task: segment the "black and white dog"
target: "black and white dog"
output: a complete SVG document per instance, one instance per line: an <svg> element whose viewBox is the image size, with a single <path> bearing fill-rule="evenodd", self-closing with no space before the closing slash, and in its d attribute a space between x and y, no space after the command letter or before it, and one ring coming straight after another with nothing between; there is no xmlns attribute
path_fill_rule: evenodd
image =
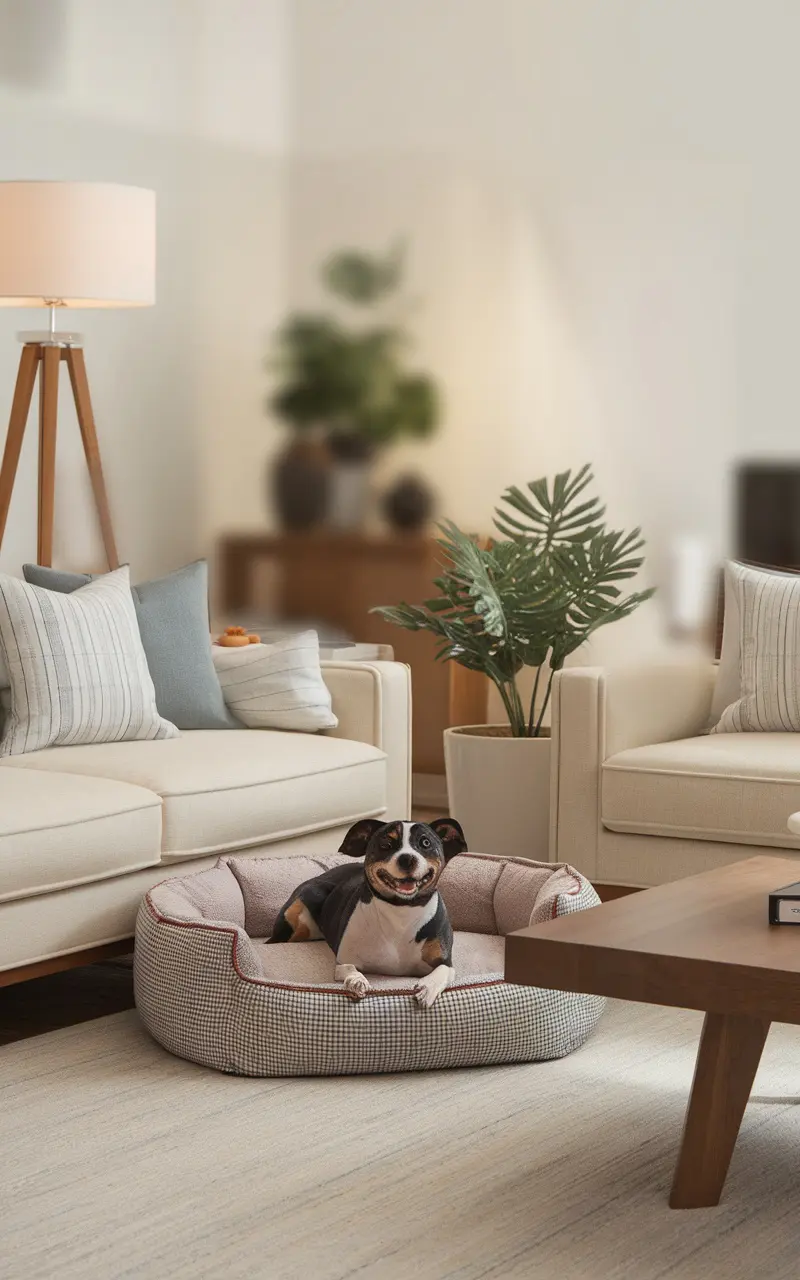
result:
<svg viewBox="0 0 800 1280"><path fill-rule="evenodd" d="M364 860L362 864L338 866L302 883L279 912L270 943L325 939L336 956L335 977L356 1000L362 998L371 987L363 972L420 978L414 989L418 1002L429 1008L452 979L452 928L437 886L448 859L468 849L462 829L454 819L439 819L429 825L403 821L385 823L370 818L356 823L347 834L339 852Z"/></svg>

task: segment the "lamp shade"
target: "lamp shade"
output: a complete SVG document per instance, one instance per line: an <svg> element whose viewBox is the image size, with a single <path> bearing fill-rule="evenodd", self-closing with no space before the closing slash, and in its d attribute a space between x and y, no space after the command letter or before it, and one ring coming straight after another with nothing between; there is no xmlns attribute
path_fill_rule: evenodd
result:
<svg viewBox="0 0 800 1280"><path fill-rule="evenodd" d="M77 308L146 306L155 303L155 192L142 188L104 183L64 182L10 182L0 182L0 306L39 307L54 303Z"/></svg>

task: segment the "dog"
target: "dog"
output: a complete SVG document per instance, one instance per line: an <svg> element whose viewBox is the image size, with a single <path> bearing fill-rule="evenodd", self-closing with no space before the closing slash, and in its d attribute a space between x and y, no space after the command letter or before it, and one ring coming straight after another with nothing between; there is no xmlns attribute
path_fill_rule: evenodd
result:
<svg viewBox="0 0 800 1280"><path fill-rule="evenodd" d="M371 988L364 971L394 976L420 977L413 991L421 1007L430 1007L456 974L452 966L453 931L437 885L445 866L453 856L468 850L464 834L457 821L445 817L428 824L398 820L386 823L373 819L360 820L348 831L339 852L364 861L355 865L340 865L304 882L295 890L278 915L270 944L325 939L336 957L335 978L355 1000L363 998Z"/></svg>

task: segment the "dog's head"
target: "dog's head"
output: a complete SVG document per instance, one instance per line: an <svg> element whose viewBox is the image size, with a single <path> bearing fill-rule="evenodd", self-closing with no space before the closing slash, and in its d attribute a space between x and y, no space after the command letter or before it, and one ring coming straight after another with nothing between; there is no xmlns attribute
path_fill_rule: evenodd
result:
<svg viewBox="0 0 800 1280"><path fill-rule="evenodd" d="M365 874L371 890L376 896L396 904L417 902L430 896L435 890L444 867L451 857L468 849L460 824L453 819L441 818L430 824L401 821L383 823L375 819L365 819L355 824L346 835L339 852L354 857L364 857Z"/></svg>

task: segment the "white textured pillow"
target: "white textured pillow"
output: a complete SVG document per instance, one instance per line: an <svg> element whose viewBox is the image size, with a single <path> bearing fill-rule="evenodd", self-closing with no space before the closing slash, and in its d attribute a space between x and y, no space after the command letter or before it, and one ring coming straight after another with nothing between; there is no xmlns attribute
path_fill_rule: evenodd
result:
<svg viewBox="0 0 800 1280"><path fill-rule="evenodd" d="M213 646L214 663L228 709L246 726L308 732L337 727L338 721L332 710L331 696L321 674L317 633L311 629L272 644L255 644L239 647Z"/></svg>
<svg viewBox="0 0 800 1280"><path fill-rule="evenodd" d="M710 714L710 726L716 725L726 708L738 700L741 695L741 622L739 607L739 583L732 571L737 568L752 568L735 562L725 562L723 572L724 596L722 644ZM795 571L766 570L755 570L771 577L799 577Z"/></svg>
<svg viewBox="0 0 800 1280"><path fill-rule="evenodd" d="M760 570L732 562L725 566L725 631L729 667L725 672L726 650L725 638L719 678L731 681L734 658L738 650L739 682L738 697L732 682L727 685L735 699L720 712L719 720L710 732L800 732L800 576Z"/></svg>
<svg viewBox="0 0 800 1280"><path fill-rule="evenodd" d="M8 575L0 575L0 639L11 688L3 700L9 703L0 749L0 757L17 755L53 746L178 737L178 730L157 712L153 684L142 645L130 589L129 570L127 565L67 595L32 586Z"/></svg>

